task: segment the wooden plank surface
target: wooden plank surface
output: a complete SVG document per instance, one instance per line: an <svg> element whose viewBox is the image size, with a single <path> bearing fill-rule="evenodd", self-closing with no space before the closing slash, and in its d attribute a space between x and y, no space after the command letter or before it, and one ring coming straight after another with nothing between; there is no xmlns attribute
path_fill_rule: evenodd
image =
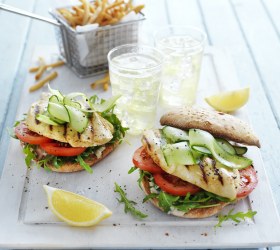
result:
<svg viewBox="0 0 280 250"><path fill-rule="evenodd" d="M1 106L0 113L2 134L0 146L0 166L2 168L7 150L7 143L10 139L8 134L5 128L13 126L15 118L15 112L17 109L19 97L20 97L23 84L30 65L31 57L34 47L39 44L42 45L55 44L55 40L53 26L49 24L34 20L7 12L3 12L0 16L0 21L6 25L0 25L0 30L1 34L8 34L5 41L5 46L0 47L0 53L5 58L0 66L1 69L6 69L1 72L0 78L1 100L5 103ZM48 11L50 6L48 1L30 1L26 2L13 0L9 0L4 3L45 16L49 16Z"/></svg>
<svg viewBox="0 0 280 250"><path fill-rule="evenodd" d="M0 87L1 91L0 106L0 135L5 135L0 137L0 146L1 150L0 155L0 168L2 168L6 153L7 138L6 127L7 127L6 116L14 113L13 107L9 106L11 98L18 98L22 84L15 85L19 67L22 62L22 56L26 47L26 41L29 30L30 22L31 22L29 18L23 18L20 16L12 14L7 12L1 11L0 16L0 28L1 40L0 53L1 57L0 62ZM21 1L11 0L4 3L10 4L28 11L33 11L34 7L34 1L27 1L29 2Z"/></svg>
<svg viewBox="0 0 280 250"><path fill-rule="evenodd" d="M278 61L280 57L280 47L279 38L274 28L271 24L271 21L260 1L250 0L245 1L239 0L233 0L233 8L234 8L245 38L248 45L249 43L249 50L252 55L255 66L263 86L264 91L270 103L272 111L280 129L280 86L279 82L280 74ZM255 10L250 12L252 4Z"/></svg>
<svg viewBox="0 0 280 250"><path fill-rule="evenodd" d="M273 191L273 193L279 192L279 177L277 153L280 149L280 145L272 144L272 137L279 141L280 137L279 129L275 120L274 114L271 110L271 106L264 91L263 82L262 82L260 73L257 69L254 59L254 55L248 46L248 41L242 29L240 21L236 15L235 6L228 1L218 0L213 1L200 1L202 9L202 14L205 18L207 25L207 29L211 37L211 40L214 46L226 48L232 55L240 81L243 86L250 85L251 89L251 96L247 107L248 107L250 117L252 124L262 143L261 151ZM275 196L278 209L280 208L279 196ZM266 129L268 124L270 129Z"/></svg>
<svg viewBox="0 0 280 250"><path fill-rule="evenodd" d="M261 3L268 18L270 19L271 25L275 30L275 31L280 39L280 14L279 16L280 10L280 2L277 0L261 0Z"/></svg>

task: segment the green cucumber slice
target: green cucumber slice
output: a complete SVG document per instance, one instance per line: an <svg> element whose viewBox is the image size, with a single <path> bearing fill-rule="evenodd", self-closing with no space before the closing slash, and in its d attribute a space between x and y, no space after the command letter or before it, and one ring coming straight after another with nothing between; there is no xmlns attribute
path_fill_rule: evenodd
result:
<svg viewBox="0 0 280 250"><path fill-rule="evenodd" d="M60 124L54 121L49 117L45 115L41 114L38 114L36 117L36 119L42 122L47 124L56 126L60 125Z"/></svg>
<svg viewBox="0 0 280 250"><path fill-rule="evenodd" d="M195 151L200 152L198 153L210 155L212 154L210 150L209 150L205 147L198 146L194 146L191 148Z"/></svg>
<svg viewBox="0 0 280 250"><path fill-rule="evenodd" d="M48 88L51 94L57 96L58 100L61 102L62 102L64 97L59 90L52 89L48 83Z"/></svg>
<svg viewBox="0 0 280 250"><path fill-rule="evenodd" d="M195 149L194 146L204 147L208 149L216 160L228 167L236 169L242 169L247 167L251 165L252 164L252 160L245 157L234 155L229 154L227 151L222 148L211 134L205 131L197 129L190 129L189 132L189 136L190 146Z"/></svg>
<svg viewBox="0 0 280 250"><path fill-rule="evenodd" d="M205 154L200 152L201 151L195 150L192 148L191 147L191 151L194 158L196 162L196 164L200 164L199 163Z"/></svg>
<svg viewBox="0 0 280 250"><path fill-rule="evenodd" d="M226 151L230 154L235 155L244 155L247 151L247 147L238 146L234 146L230 144L227 140L219 138L215 138L218 144ZM206 148L205 147L193 146L193 149L200 152L201 153L210 155L212 153Z"/></svg>
<svg viewBox="0 0 280 250"><path fill-rule="evenodd" d="M75 101L73 96L74 95L70 94L66 96L65 96L63 100L64 105L66 105L74 107L78 109L81 109L82 107L82 106L79 102Z"/></svg>
<svg viewBox="0 0 280 250"><path fill-rule="evenodd" d="M196 163L196 162L192 154L191 150L188 145L187 142L178 142L180 143L171 144L167 144L164 146L162 148L168 166L175 165L175 166L180 165L191 165Z"/></svg>
<svg viewBox="0 0 280 250"><path fill-rule="evenodd" d="M247 147L238 146L234 146L234 148L236 152L237 155L244 155L247 151L248 150Z"/></svg>
<svg viewBox="0 0 280 250"><path fill-rule="evenodd" d="M60 101L58 96L57 95L53 95L49 98L49 102L60 104L61 104L61 101Z"/></svg>
<svg viewBox="0 0 280 250"><path fill-rule="evenodd" d="M69 122L70 121L68 112L65 106L61 104L50 102L48 104L48 111L51 116L56 118L65 122Z"/></svg>
<svg viewBox="0 0 280 250"><path fill-rule="evenodd" d="M84 100L87 99L86 95L84 93L78 92L74 92L67 94L67 96L66 97L70 99L76 99L74 98L81 96L79 97L83 97Z"/></svg>
<svg viewBox="0 0 280 250"><path fill-rule="evenodd" d="M85 129L86 128L88 123L88 119L84 113L76 108L71 106L65 105L66 108L69 114L70 122L70 126L75 130L80 133L82 133Z"/></svg>
<svg viewBox="0 0 280 250"><path fill-rule="evenodd" d="M189 138L187 132L183 130L176 128L168 126L165 126L162 130L165 137L171 141L173 143L183 141L187 141Z"/></svg>
<svg viewBox="0 0 280 250"><path fill-rule="evenodd" d="M55 117L50 114L48 114L51 120L59 124L60 125L62 125L66 123L66 122Z"/></svg>
<svg viewBox="0 0 280 250"><path fill-rule="evenodd" d="M226 151L230 154L235 155L236 153L235 149L227 140L220 138L216 138L217 143Z"/></svg>
<svg viewBox="0 0 280 250"><path fill-rule="evenodd" d="M93 104L91 104L94 110L101 113L104 112L108 111L109 110L114 106L116 102L121 96L122 95L117 95L115 96L114 96L107 100L101 103L97 104L91 103ZM89 112L87 111L85 110L85 112Z"/></svg>

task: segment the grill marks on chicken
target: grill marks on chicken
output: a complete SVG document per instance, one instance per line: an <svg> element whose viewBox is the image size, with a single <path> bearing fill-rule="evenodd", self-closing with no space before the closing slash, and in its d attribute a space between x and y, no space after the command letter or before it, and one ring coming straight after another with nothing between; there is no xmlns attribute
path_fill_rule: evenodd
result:
<svg viewBox="0 0 280 250"><path fill-rule="evenodd" d="M112 124L102 117L96 112L92 113L92 117L89 118L88 125L83 133L79 133L71 128L68 122L63 125L51 126L43 122L39 122L36 118L37 114L42 114L47 111L48 102L49 96L45 95L38 101L33 104L29 110L26 119L26 123L29 129L39 134L58 141L68 143L73 147L88 147L101 145L105 144L110 141L113 137L114 129Z"/></svg>
<svg viewBox="0 0 280 250"><path fill-rule="evenodd" d="M224 166L220 163L209 157L204 157L200 163L201 164L187 165L189 166L179 165L173 165L169 166L165 160L164 155L161 149L161 145L163 144L159 130L148 130L144 132L142 140L143 145L156 164L160 166L164 171L170 174L178 177L195 185L200 187L205 190L230 199L235 199L240 185L240 175L237 169L230 169Z"/></svg>

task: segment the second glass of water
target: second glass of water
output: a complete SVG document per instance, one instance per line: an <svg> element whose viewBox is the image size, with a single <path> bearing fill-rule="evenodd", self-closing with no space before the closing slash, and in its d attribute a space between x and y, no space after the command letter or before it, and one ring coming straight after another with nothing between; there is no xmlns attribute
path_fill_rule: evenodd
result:
<svg viewBox="0 0 280 250"><path fill-rule="evenodd" d="M122 125L129 128L128 134L138 134L142 133L144 129L151 128L154 126L160 86L162 66L163 56L158 50L151 47L134 44L127 44L115 48L110 51L108 55L110 79L113 95L121 95L121 98L117 102L115 109L115 113L122 121Z"/></svg>
<svg viewBox="0 0 280 250"><path fill-rule="evenodd" d="M155 33L155 46L164 54L164 58L162 78L162 87L160 97L161 103L166 106L170 106L191 105L195 103L197 88L199 80L200 71L203 54L204 46L206 38L206 34L202 31L196 28L189 26L168 26L161 29Z"/></svg>

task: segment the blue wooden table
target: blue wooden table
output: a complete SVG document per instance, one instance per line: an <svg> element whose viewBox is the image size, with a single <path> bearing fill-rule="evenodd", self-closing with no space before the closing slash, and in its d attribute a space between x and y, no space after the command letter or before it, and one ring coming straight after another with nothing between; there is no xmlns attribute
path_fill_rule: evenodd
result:
<svg viewBox="0 0 280 250"><path fill-rule="evenodd" d="M280 152L280 73L278 61L280 57L280 0L274 0L156 0L143 0L146 6L145 12L147 19L144 24L144 29L147 34L151 34L160 26L169 24L194 25L202 28L207 34L208 38L207 43L213 46L226 49L231 54L241 85L251 87L251 95L247 106L251 122L261 141L261 152L265 168L268 175L277 208L280 212L280 176L278 156ZM6 127L11 127L15 119L15 114L18 104L18 100L22 93L22 87L28 71L33 50L37 45L55 45L56 41L53 27L48 24L9 13L0 11L0 141L0 172L4 162L10 138L6 131ZM31 0L27 1L9 0L0 0L1 2L48 17L48 9L53 6L51 1L41 1ZM273 250L280 249L280 247L274 247Z"/></svg>

